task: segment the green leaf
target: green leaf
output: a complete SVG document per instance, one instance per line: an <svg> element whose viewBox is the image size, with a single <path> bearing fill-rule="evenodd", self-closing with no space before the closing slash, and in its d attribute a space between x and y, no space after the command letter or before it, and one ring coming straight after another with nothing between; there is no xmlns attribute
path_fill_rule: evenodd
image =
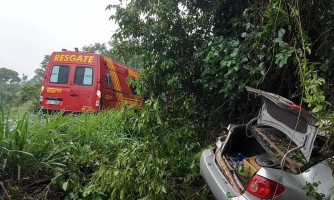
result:
<svg viewBox="0 0 334 200"><path fill-rule="evenodd" d="M262 60L264 57L264 55L262 54L258 54L257 56L259 60Z"/></svg>
<svg viewBox="0 0 334 200"><path fill-rule="evenodd" d="M334 200L334 195L333 193L330 197L330 200Z"/></svg>
<svg viewBox="0 0 334 200"><path fill-rule="evenodd" d="M322 110L323 106L322 108L322 105L317 105L316 107L312 109L312 113L316 113Z"/></svg>
<svg viewBox="0 0 334 200"><path fill-rule="evenodd" d="M278 36L282 41L282 38L284 35L286 31L284 30L286 29L280 29L278 32Z"/></svg>
<svg viewBox="0 0 334 200"><path fill-rule="evenodd" d="M68 183L70 182L67 181L63 183L62 187L65 192L66 192L68 188Z"/></svg>
<svg viewBox="0 0 334 200"><path fill-rule="evenodd" d="M167 193L165 186L162 186L161 190L163 193Z"/></svg>
<svg viewBox="0 0 334 200"><path fill-rule="evenodd" d="M248 30L251 26L250 22L249 24L248 22L246 25L246 30Z"/></svg>
<svg viewBox="0 0 334 200"><path fill-rule="evenodd" d="M125 197L125 195L124 190L121 190L120 195L120 199L124 199Z"/></svg>

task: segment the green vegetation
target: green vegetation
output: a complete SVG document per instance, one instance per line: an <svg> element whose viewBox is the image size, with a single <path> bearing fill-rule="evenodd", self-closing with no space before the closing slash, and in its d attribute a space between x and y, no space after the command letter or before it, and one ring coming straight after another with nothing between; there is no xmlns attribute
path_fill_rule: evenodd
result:
<svg viewBox="0 0 334 200"><path fill-rule="evenodd" d="M213 1L196 1L166 0L162 1L120 0L118 4L106 7L115 11L111 17L119 26L111 42L84 46L83 50L93 50L139 70L140 76L135 83L145 99L149 99L142 109L132 107L100 112L96 115L62 116L23 115L24 110L37 111L39 90L48 58L47 54L32 80L27 81L25 76L19 78L17 73L0 67L0 96L2 112L0 125L0 198L29 199L210 199L210 194L199 173L199 157L202 149L213 143L216 137L224 132L224 126L230 122L246 122L257 111L256 104L250 104L243 90L245 85L251 86L278 94L297 102L303 107L308 107L319 120L318 126L330 135L325 147L333 146L334 128L334 78L334 28L333 1L327 0L314 1L298 0L242 1L223 0ZM158 105L168 97L172 97L172 106ZM311 194L316 185L306 184L305 189ZM17 121L15 116L22 116Z"/></svg>
<svg viewBox="0 0 334 200"><path fill-rule="evenodd" d="M318 79L316 91L323 91L322 100L326 97L333 104L333 80L334 75L333 61L334 31L333 27L334 17L332 10L333 2L328 0L320 1L291 0L251 1L233 1L229 0L209 1L184 1L180 0L152 1L133 0L129 1L121 0L119 4L109 5L107 9L116 10L115 14L110 17L120 25L113 37L121 41L114 50L125 58L129 55L142 55L141 76L141 81L138 86L141 90L141 94L159 97L172 95L176 115L194 120L201 119L197 124L205 128L206 134L215 129L219 132L222 122L226 122L229 115L233 120L246 122L248 118L244 117L247 98L241 92L245 85L258 88L278 94L298 102L304 97L317 104L307 103L313 111L324 110L332 112L315 99L319 95L310 88ZM234 116L242 116L234 120ZM256 109L245 112L250 113Z"/></svg>
<svg viewBox="0 0 334 200"><path fill-rule="evenodd" d="M320 193L318 193L314 190L319 186L319 183L317 182L312 183L306 182L306 184L304 187L303 185L303 189L307 191L307 194L311 196L315 199L317 200L321 200L325 198L325 195Z"/></svg>
<svg viewBox="0 0 334 200"><path fill-rule="evenodd" d="M19 79L19 74L15 71L5 68L0 68L0 108L4 105L6 105L7 108L16 104L13 102L18 102L14 100L17 99L18 87L18 86L21 81L20 77Z"/></svg>
<svg viewBox="0 0 334 200"><path fill-rule="evenodd" d="M112 110L101 112L96 115L92 114L85 114L78 116L66 115L45 116L45 120L39 116L32 119L26 114L21 120L8 122L3 114L0 119L0 153L1 170L0 177L7 191L2 194L4 199L7 195L13 198L80 199L184 199L188 197L203 199L209 198L208 191L200 178L198 161L200 152L204 145L198 142L198 135L191 126L183 126L187 121L175 118L181 126L171 125L170 119L166 119L157 102L148 101L141 110L135 107L124 107L119 110Z"/></svg>

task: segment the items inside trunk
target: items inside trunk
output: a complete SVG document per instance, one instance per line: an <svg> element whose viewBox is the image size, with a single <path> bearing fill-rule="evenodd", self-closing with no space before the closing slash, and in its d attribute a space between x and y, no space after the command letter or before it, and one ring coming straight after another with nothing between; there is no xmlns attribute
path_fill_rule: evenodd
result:
<svg viewBox="0 0 334 200"><path fill-rule="evenodd" d="M228 180L234 182L233 187L238 189L241 194L244 189L253 176L261 167L281 169L281 161L285 153L297 146L283 133L275 128L267 127L256 127L246 133L246 126L240 126L235 128L233 132L223 143L226 142L223 149L216 149L216 155L224 159L217 159L217 162L225 176L229 177ZM297 149L288 154L285 160L284 168L283 170L294 173L300 173L326 157L317 155L318 159L311 159L308 163L301 152ZM317 139L315 148L322 148L317 146L325 144L322 139Z"/></svg>

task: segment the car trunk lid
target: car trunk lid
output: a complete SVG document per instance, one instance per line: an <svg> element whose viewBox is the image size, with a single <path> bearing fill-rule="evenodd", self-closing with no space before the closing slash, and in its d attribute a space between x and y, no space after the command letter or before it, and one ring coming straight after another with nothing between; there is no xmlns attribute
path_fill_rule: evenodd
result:
<svg viewBox="0 0 334 200"><path fill-rule="evenodd" d="M308 162L312 152L314 141L316 137L317 133L317 129L314 124L315 124L316 120L314 116L291 101L285 98L275 94L248 87L245 89L250 93L260 96L263 100L263 104L258 117L257 122L258 125L263 125L272 127L277 129L281 131L289 137L297 146L301 151L305 157Z"/></svg>

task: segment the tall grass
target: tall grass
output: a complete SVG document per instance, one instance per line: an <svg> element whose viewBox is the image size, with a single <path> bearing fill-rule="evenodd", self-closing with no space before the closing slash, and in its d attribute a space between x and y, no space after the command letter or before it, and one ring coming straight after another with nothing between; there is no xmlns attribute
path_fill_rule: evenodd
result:
<svg viewBox="0 0 334 200"><path fill-rule="evenodd" d="M189 127L183 127L179 121L177 126L169 122L156 102L150 101L141 109L134 107L124 107L119 110L110 110L101 112L97 114L68 115L64 116L60 114L51 116L47 115L35 117L31 120L29 115L25 115L20 119L13 122L8 121L2 111L0 122L0 154L1 172L0 179L5 180L7 193L13 197L25 198L54 199L159 199L184 199L188 197L195 199L206 199L208 192L200 178L198 165L201 146L197 140L197 133ZM6 194L0 192L0 197Z"/></svg>

